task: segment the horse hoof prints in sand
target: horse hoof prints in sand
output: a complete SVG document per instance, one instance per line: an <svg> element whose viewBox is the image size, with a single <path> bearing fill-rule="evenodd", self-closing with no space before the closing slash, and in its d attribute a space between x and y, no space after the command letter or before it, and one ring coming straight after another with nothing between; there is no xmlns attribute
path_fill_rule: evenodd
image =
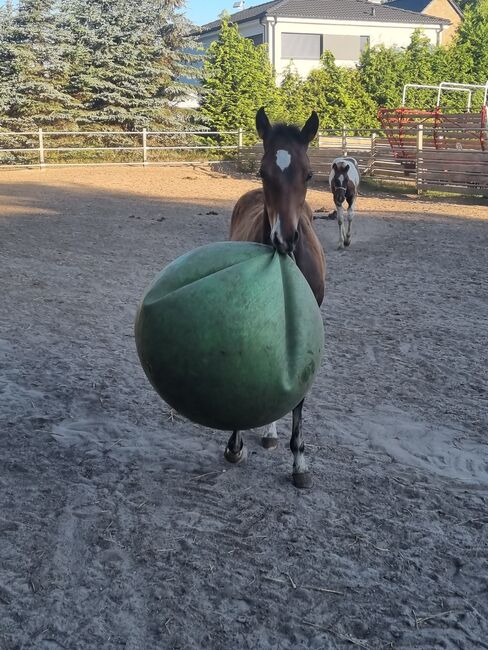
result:
<svg viewBox="0 0 488 650"><path fill-rule="evenodd" d="M354 210L360 179L359 171L357 161L351 157L338 157L333 161L331 171L329 177L330 188L333 195L339 228L339 244L338 248L341 249L350 245L352 236L352 223L354 216ZM347 229L344 222L344 213L343 204L346 200L348 205L347 214Z"/></svg>
<svg viewBox="0 0 488 650"><path fill-rule="evenodd" d="M281 124L271 126L265 111L262 107L256 114L256 128L265 145L259 173L262 180L262 189L253 190L243 195L236 204L232 214L230 233L231 240L256 242L271 245L281 254L287 254L294 257L296 263L308 282L319 306L323 300L325 288L325 255L313 227L313 213L306 201L307 183L312 177L309 158L307 154L308 146L317 134L319 123L317 115L314 111L302 129ZM302 432L303 399L293 410L290 446L293 456L293 483L298 488L311 487L312 481L304 453L304 440ZM245 459L245 448L241 431L233 431L225 451L225 457L229 462L238 463ZM263 448L274 449L278 445L276 423L272 423L262 440Z"/></svg>

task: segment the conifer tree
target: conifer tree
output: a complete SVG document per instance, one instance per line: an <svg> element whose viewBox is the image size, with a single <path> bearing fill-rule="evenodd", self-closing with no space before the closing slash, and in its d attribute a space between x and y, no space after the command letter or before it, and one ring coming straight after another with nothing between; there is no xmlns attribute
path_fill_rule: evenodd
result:
<svg viewBox="0 0 488 650"><path fill-rule="evenodd" d="M360 81L366 93L378 107L395 107L400 105L402 90L404 82L404 63L402 51L396 48L379 45L380 46L369 47L362 53L360 61Z"/></svg>
<svg viewBox="0 0 488 650"><path fill-rule="evenodd" d="M316 110L319 115L321 129L336 129L345 124L352 128L360 128L374 125L376 121L376 107L374 103L364 90L360 83L359 77L356 71L336 66L333 55L327 51L322 55L320 67L310 72L304 86L305 105L309 111Z"/></svg>
<svg viewBox="0 0 488 650"><path fill-rule="evenodd" d="M9 111L13 96L13 81L15 78L16 65L15 49L12 40L13 14L11 3L9 2L4 6L0 6L0 129L8 126L5 119Z"/></svg>
<svg viewBox="0 0 488 650"><path fill-rule="evenodd" d="M233 130L240 127L244 130L247 143L255 141L255 112L262 106L266 107L271 120L279 117L277 93L273 71L269 60L266 46L255 46L251 40L241 36L236 26L229 24L224 18L218 40L211 44L205 61L203 80L201 90L201 116L204 122L211 130L220 131ZM235 136L225 136L222 142L234 144Z"/></svg>
<svg viewBox="0 0 488 650"><path fill-rule="evenodd" d="M0 63L1 67L0 96L2 125L13 130L29 130L48 125L65 124L69 119L69 112L72 102L70 97L64 90L67 68L67 62L64 57L65 51L63 40L63 34L58 25L54 0L21 0L15 13L10 7L3 14L2 36L0 38Z"/></svg>
<svg viewBox="0 0 488 650"><path fill-rule="evenodd" d="M71 66L67 88L80 107L76 117L79 125L95 124L136 130L145 127L176 127L188 118L188 112L177 107L188 94L192 87L182 79L196 76L198 70L192 65L196 58L191 52L194 43L189 36L191 25L177 10L183 5L183 0L139 0L135 2L131 0L64 0L66 25L73 37L74 45L71 54Z"/></svg>
<svg viewBox="0 0 488 650"><path fill-rule="evenodd" d="M293 64L290 64L285 71L280 85L278 89L279 113L279 119L292 124L303 125L310 115L309 105L305 99L305 81L299 74Z"/></svg>
<svg viewBox="0 0 488 650"><path fill-rule="evenodd" d="M466 81L480 84L485 82L488 78L488 0L478 0L466 7L464 18L458 30L457 36L453 42L455 65L457 69L463 69L466 77Z"/></svg>
<svg viewBox="0 0 488 650"><path fill-rule="evenodd" d="M404 83L432 84L436 82L435 71L432 64L436 61L434 54L436 49L421 30L415 30L412 35L409 44L403 53L402 62L403 79ZM422 90L414 90L409 93L409 107L414 108L435 107L437 94L434 90L420 89Z"/></svg>

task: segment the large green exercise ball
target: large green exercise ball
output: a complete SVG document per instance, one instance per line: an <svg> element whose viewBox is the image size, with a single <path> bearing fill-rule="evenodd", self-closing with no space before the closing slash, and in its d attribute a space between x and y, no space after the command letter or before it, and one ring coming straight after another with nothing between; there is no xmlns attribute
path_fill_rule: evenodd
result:
<svg viewBox="0 0 488 650"><path fill-rule="evenodd" d="M171 407L194 422L213 428L225 430L243 430L268 424L284 416L304 398L312 383L319 366L324 344L323 324L320 312L311 289L295 263L287 256L279 255L269 246L245 242L222 242L201 247L178 258L164 269L145 292L136 317L135 334L137 349L143 369L154 388Z"/></svg>

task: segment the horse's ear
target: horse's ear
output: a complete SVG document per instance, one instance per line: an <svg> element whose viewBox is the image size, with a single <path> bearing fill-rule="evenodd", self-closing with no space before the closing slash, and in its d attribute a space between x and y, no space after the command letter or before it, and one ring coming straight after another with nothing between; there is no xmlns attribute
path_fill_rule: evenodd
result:
<svg viewBox="0 0 488 650"><path fill-rule="evenodd" d="M334 162L332 166L332 169L335 171L339 170L338 169L337 163Z"/></svg>
<svg viewBox="0 0 488 650"><path fill-rule="evenodd" d="M266 114L264 107L262 107L257 111L256 118L256 128L259 135L263 141L264 141L268 133L271 128L270 122Z"/></svg>
<svg viewBox="0 0 488 650"><path fill-rule="evenodd" d="M343 170L346 174L349 171L350 167L349 163L348 165L347 163L343 168Z"/></svg>
<svg viewBox="0 0 488 650"><path fill-rule="evenodd" d="M318 131L319 125L319 119L317 113L314 111L312 111L311 115L301 131L301 136L302 140L306 145L310 144L315 137Z"/></svg>

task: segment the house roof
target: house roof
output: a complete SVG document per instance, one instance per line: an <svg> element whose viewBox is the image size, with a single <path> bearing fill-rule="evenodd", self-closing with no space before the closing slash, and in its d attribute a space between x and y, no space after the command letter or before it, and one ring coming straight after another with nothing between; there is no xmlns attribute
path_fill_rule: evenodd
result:
<svg viewBox="0 0 488 650"><path fill-rule="evenodd" d="M432 1L433 0L392 0L386 4L388 4L388 6L402 9L417 12L421 12L425 10ZM461 17L463 15L462 11L459 7L454 0L447 0L449 3Z"/></svg>
<svg viewBox="0 0 488 650"><path fill-rule="evenodd" d="M356 21L379 22L437 24L442 20L436 18L382 4L374 4L365 0L285 0L269 9L266 14L278 17L288 17Z"/></svg>
<svg viewBox="0 0 488 650"><path fill-rule="evenodd" d="M367 0L274 0L230 15L231 22L239 24L250 20L267 16L278 17L343 20L348 21L399 23L412 24L450 24L449 20L424 15L415 10L408 10L401 7L372 3ZM221 21L217 20L202 26L200 33L212 32L220 27ZM398 0L398 2L420 2L425 0Z"/></svg>
<svg viewBox="0 0 488 650"><path fill-rule="evenodd" d="M278 5L282 3L282 0L273 0L235 13L230 16L232 23L240 23L257 18L261 17L266 15L268 9L271 9L274 5ZM221 19L219 19L206 24L201 27L201 33L212 31L220 27L221 23Z"/></svg>

